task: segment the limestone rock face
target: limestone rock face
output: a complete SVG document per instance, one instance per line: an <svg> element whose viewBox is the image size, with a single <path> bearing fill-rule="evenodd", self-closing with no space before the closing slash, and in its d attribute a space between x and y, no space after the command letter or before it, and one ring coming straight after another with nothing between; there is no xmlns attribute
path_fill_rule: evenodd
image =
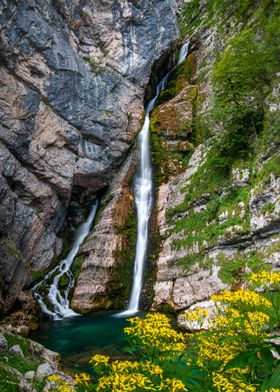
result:
<svg viewBox="0 0 280 392"><path fill-rule="evenodd" d="M190 40L191 57L185 61L185 68L178 68L176 77L167 87L163 102L156 108L152 115L153 130L160 144L163 139L167 139L155 153L155 160L161 175L157 192L156 211L160 242L157 261L157 277L154 286L154 294L153 309L184 311L207 304L212 294L228 289L238 289L246 284L244 278L246 274L264 269L279 270L280 260L280 215L279 140L274 129L273 117L279 109L279 74L275 75L274 88L267 98L265 106L265 114L267 119L265 141L257 151L252 152L251 161L235 161L229 173L219 176L219 181L212 175L215 168L212 160L211 151L223 131L213 120L209 120L213 103L213 92L211 73L213 69L214 52L219 52L227 43L222 33L213 28L206 31L202 26L196 28ZM173 159L177 167L166 176L166 163L174 151L167 147L171 140L179 145L181 139L184 143L194 141L195 150L185 166ZM204 132L208 125L211 129L210 141L199 140L200 134L196 131ZM194 64L190 79L186 78L188 62ZM179 323L186 326L183 314L179 319ZM169 152L168 158L162 153L163 149ZM184 151L175 149L177 154ZM161 154L161 159L157 159L157 155Z"/></svg>
<svg viewBox="0 0 280 392"><path fill-rule="evenodd" d="M104 201L106 207L100 216L91 233L79 252L85 256L71 303L71 307L83 313L112 307L116 299L121 300L122 292L127 284L125 276L133 266L129 266L124 258L119 256L124 254L129 242L132 240L126 233L124 228L129 214L134 213L134 200L130 184L133 175L135 171L136 156L134 151L127 159L118 176L116 176L110 187L108 194ZM125 264L125 272L123 270Z"/></svg>
<svg viewBox="0 0 280 392"><path fill-rule="evenodd" d="M21 290L32 282L31 269L42 272L60 254L62 246L58 234L62 227L73 189L80 186L93 194L108 186L126 155L139 129L143 110L143 96L154 62L171 51L178 38L178 29L175 14L175 0L153 1L148 0L134 1L77 1L71 2L46 0L13 2L4 0L1 5L0 18L1 31L0 36L1 63L0 68L0 231L0 311L4 313L10 309Z"/></svg>

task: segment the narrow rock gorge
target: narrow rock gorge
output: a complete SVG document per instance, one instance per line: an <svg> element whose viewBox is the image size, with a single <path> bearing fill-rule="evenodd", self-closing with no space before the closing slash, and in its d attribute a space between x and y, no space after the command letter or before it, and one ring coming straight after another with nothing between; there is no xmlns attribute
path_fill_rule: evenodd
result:
<svg viewBox="0 0 280 392"><path fill-rule="evenodd" d="M190 310L201 308L213 309L211 296L224 290L236 290L248 287L248 276L259 271L280 272L280 139L279 135L280 89L280 11L278 1L180 0L72 0L2 0L0 6L0 314L0 376L16 388L6 391L47 391L51 384L44 382L49 375L56 374L74 388L73 379L59 366L59 355L19 335L27 336L46 321L31 291L69 253L77 227L85 221L92 204L98 200L99 207L89 234L80 247L71 267L75 282L68 295L71 309L86 318L97 312L119 311L127 308L132 286L137 236L137 213L135 203L135 179L141 157L137 144L137 137L143 125L146 105L155 94L158 83L169 72L168 82L150 113L150 148L153 171L153 206L149 224L149 240L140 302L142 310L169 314L181 329L188 327L185 316ZM188 44L187 58L178 64L179 51L183 44ZM59 283L60 291L64 290L69 280L67 273ZM41 294L49 308L53 309L43 285ZM46 348L50 336L45 332Z"/></svg>

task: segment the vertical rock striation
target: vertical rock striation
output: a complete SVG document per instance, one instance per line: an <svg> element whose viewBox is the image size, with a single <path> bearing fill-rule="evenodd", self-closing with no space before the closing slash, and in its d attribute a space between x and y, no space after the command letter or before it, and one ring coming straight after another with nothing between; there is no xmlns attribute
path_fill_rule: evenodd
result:
<svg viewBox="0 0 280 392"><path fill-rule="evenodd" d="M244 51L238 45L245 31L252 29L253 42L262 42L261 55L266 56L264 40L269 38L259 32L257 23L265 23L254 18L262 13L262 9L251 7L240 23L241 14L234 14L238 6L233 5L227 23L223 12L219 14L219 7L213 10L205 4L199 8L186 6L185 14L189 25L184 27L190 40L191 53L184 65L177 70L151 120L153 127L153 151L156 168L156 178L159 184L157 192L157 218L161 243L157 264L157 275L153 308L158 309L179 311L203 301L208 301L211 294L230 288L234 289L246 284L246 274L264 269L280 270L280 218L279 127L279 64L273 69L270 61L272 70L267 82L258 74L254 77L267 93L258 113L255 102L255 81L243 90L244 84L249 79L250 61L258 61L257 56L250 58L250 43L243 41ZM246 114L248 109L250 119L255 115L259 119L258 128L246 123L246 115L242 119L241 126L238 116L242 110ZM238 76L227 91L221 82L217 91L217 77L232 79L235 71ZM195 149L190 159L179 145L190 141ZM238 111L234 112L234 99L231 94L233 88L239 99L237 105ZM223 65L230 53L237 63ZM248 94L248 104L240 93L241 89L244 95ZM230 75L226 73L229 66L233 67ZM177 139L177 149L170 149L171 143L174 147ZM225 99L219 106L221 95ZM226 121L228 112L231 117Z"/></svg>
<svg viewBox="0 0 280 392"><path fill-rule="evenodd" d="M31 270L43 272L60 253L62 245L58 234L63 224L73 189L77 185L94 193L108 186L128 152L139 128L143 112L142 101L153 63L171 50L179 36L175 14L175 4L172 0L102 1L79 0L75 1L30 0L14 1L2 0L0 14L0 71L1 75L0 104L0 235L0 311L5 313L11 308L20 291L32 282Z"/></svg>

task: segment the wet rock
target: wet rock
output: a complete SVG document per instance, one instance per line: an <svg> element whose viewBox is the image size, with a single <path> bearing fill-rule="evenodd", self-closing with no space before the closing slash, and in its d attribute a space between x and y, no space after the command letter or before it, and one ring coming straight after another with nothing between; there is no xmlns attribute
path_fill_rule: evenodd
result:
<svg viewBox="0 0 280 392"><path fill-rule="evenodd" d="M44 360L57 368L58 368L58 364L60 361L60 354L58 353L47 349L42 345L38 343L31 340L30 341L30 350L36 357L40 357L44 359Z"/></svg>
<svg viewBox="0 0 280 392"><path fill-rule="evenodd" d="M274 234L279 233L280 229L280 178L276 178L272 175L270 178L269 184L264 185L263 183L259 185L251 191L251 195L249 203L250 213L250 224L252 232L260 232L262 236L270 235Z"/></svg>
<svg viewBox="0 0 280 392"><path fill-rule="evenodd" d="M32 384L31 384L25 380L24 379L20 381L19 386L20 390L24 392L36 392L36 391Z"/></svg>

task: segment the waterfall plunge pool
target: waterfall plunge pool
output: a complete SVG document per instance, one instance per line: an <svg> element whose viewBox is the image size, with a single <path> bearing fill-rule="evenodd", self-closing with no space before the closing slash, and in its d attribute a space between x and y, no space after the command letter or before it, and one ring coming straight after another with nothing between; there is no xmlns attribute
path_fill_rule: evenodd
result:
<svg viewBox="0 0 280 392"><path fill-rule="evenodd" d="M32 334L30 338L42 344L47 348L60 354L62 358L62 363L64 367L74 371L88 371L90 368L89 361L92 355L99 353L109 355L114 359L128 358L128 354L123 351L127 344L126 338L123 329L129 325L126 317L114 317L117 313L110 310L106 312L99 312L88 315L83 315L76 317L69 317L62 320L54 321L41 321L39 329Z"/></svg>

